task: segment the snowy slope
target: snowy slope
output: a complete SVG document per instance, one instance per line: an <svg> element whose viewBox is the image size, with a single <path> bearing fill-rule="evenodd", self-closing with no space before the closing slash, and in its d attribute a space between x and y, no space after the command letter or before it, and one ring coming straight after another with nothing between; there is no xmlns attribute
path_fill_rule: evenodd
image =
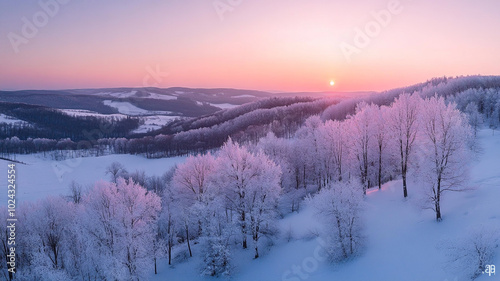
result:
<svg viewBox="0 0 500 281"><path fill-rule="evenodd" d="M252 259L252 251L238 250L233 256L236 264L234 280L244 281L313 280L317 281L348 280L467 280L448 268L444 252L439 248L445 240L458 238L470 228L479 225L487 225L493 227L500 227L500 164L500 135L493 136L491 130L482 130L479 135L479 140L484 151L473 165L471 173L471 184L477 189L466 192L446 194L443 200L443 221L437 224L433 211L418 208L416 186L409 186L410 199L403 200L401 181L395 181L385 184L381 191L376 190L369 192L366 199L367 207L365 216L367 241L366 251L353 260L337 265L318 260L315 254L322 245L314 236L320 226L312 207L306 207L299 213L294 213L281 220L282 237L270 251L258 259ZM152 280L214 280L211 278L201 277L197 271L200 260L198 256L185 262L177 263L169 267L164 260L159 269L159 275L152 276ZM476 280L498 280L499 275L490 277L483 275ZM293 274L293 266L300 266L302 275ZM500 249L497 249L495 264L500 265ZM178 245L176 251L184 250L185 245ZM287 236L294 238L288 243Z"/></svg>
<svg viewBox="0 0 500 281"><path fill-rule="evenodd" d="M150 116L140 117L144 120L144 124L141 125L131 133L145 133L151 130L156 130L161 128L162 127L175 120L182 119L182 117L178 116L171 116L158 115L154 115Z"/></svg>
<svg viewBox="0 0 500 281"><path fill-rule="evenodd" d="M28 123L22 120L17 119L13 117L2 114L0 114L0 123L15 124L26 123L26 124Z"/></svg>

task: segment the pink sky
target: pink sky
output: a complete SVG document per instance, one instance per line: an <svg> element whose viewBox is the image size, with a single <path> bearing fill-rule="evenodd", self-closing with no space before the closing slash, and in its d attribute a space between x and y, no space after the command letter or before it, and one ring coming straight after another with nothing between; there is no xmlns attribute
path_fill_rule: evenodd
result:
<svg viewBox="0 0 500 281"><path fill-rule="evenodd" d="M500 1L488 0L477 2L468 0L418 1L402 0L398 1L266 0L244 0L224 13L217 13L212 0L132 1L73 1L55 6L56 0L44 0L55 11L27 43L11 43L13 36L23 36L23 16L33 23L33 16L44 12L43 7L36 2L22 3L0 0L0 89L50 89L116 87L143 87L149 69L158 69L167 74L159 79L147 79L159 87L225 87L280 91L345 91L382 90L422 82L432 77L481 74L486 75L500 74L500 38L497 34L500 26ZM373 29L371 40L348 60L341 50L341 44L357 47L354 41L357 28L364 30L367 25ZM384 26L376 23L372 12L387 10L390 5L396 5L399 12L393 13ZM221 0L217 2L228 5L237 1ZM330 79L335 81L335 87L329 87Z"/></svg>

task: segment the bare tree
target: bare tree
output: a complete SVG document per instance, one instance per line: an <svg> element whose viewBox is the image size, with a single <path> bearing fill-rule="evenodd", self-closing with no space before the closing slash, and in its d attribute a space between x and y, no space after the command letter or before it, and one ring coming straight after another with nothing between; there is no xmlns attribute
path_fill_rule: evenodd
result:
<svg viewBox="0 0 500 281"><path fill-rule="evenodd" d="M83 189L81 185L73 180L70 184L70 193L69 197L72 202L76 204L78 204L81 202L82 198L82 189Z"/></svg>
<svg viewBox="0 0 500 281"><path fill-rule="evenodd" d="M118 178L127 176L127 172L125 168L121 163L117 162L112 162L106 169L106 174L107 174L111 175L111 179L113 183L116 183Z"/></svg>

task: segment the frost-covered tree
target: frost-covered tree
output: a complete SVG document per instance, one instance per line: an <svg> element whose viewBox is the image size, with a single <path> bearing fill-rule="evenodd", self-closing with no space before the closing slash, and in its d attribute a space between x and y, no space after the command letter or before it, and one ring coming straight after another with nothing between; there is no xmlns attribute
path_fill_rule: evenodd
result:
<svg viewBox="0 0 500 281"><path fill-rule="evenodd" d="M232 223L228 224L225 212L224 199L222 196L213 196L204 207L204 211L203 223L204 227L201 242L203 246L203 261L202 274L212 276L229 276L231 272L231 252L230 245L231 241L230 237L232 233Z"/></svg>
<svg viewBox="0 0 500 281"><path fill-rule="evenodd" d="M403 193L404 197L408 197L407 184L407 180L408 168L414 153L414 146L418 131L418 119L420 107L422 99L416 94L412 95L406 94L401 94L391 106L390 115L388 126L393 142L393 149L400 155L400 170L403 182Z"/></svg>
<svg viewBox="0 0 500 281"><path fill-rule="evenodd" d="M329 183L332 181L340 181L343 177L346 169L344 169L346 165L348 152L347 140L348 136L347 131L347 126L345 122L327 120L322 126L318 127L319 151L318 156L322 161L323 169L326 173L326 180L325 184Z"/></svg>
<svg viewBox="0 0 500 281"><path fill-rule="evenodd" d="M36 204L36 210L32 215L34 217L31 225L35 235L37 235L42 247L40 251L45 254L50 261L54 270L63 267L62 254L65 246L68 246L68 234L68 230L72 223L74 213L72 204L67 202L62 197L50 197Z"/></svg>
<svg viewBox="0 0 500 281"><path fill-rule="evenodd" d="M472 128L474 133L475 138L480 127L483 123L483 117L479 112L478 107L476 103L471 102L466 106L465 111L468 117L469 124Z"/></svg>
<svg viewBox="0 0 500 281"><path fill-rule="evenodd" d="M363 185L363 193L366 194L366 190L368 189L370 184L369 179L369 171L372 154L373 132L374 127L376 121L372 119L374 109L375 111L376 106L370 106L365 103L359 103L356 109L356 114L349 117L348 123L349 125L349 136L351 153L353 158L354 171L355 171Z"/></svg>
<svg viewBox="0 0 500 281"><path fill-rule="evenodd" d="M389 108L385 106L373 108L372 112L371 110L372 116L373 128L372 132L374 140L374 145L376 146L376 150L377 158L376 156L377 170L377 180L378 188L381 189L384 167L386 148L389 141L387 124L389 118L388 114Z"/></svg>
<svg viewBox="0 0 500 281"><path fill-rule="evenodd" d="M153 255L152 255L158 216L161 206L159 197L153 193L148 192L142 187L131 182L127 182L123 179L118 179L117 183L98 182L83 200L85 211L80 219L81 230L87 242L87 253L88 262L96 267L93 273L95 278L105 280L143 280L153 267Z"/></svg>
<svg viewBox="0 0 500 281"><path fill-rule="evenodd" d="M210 154L200 155L195 157L191 156L185 162L177 167L172 180L172 192L175 199L173 200L178 200L179 206L183 212L183 216L184 226L188 249L190 256L192 256L192 251L190 243L190 236L194 234L189 232L194 230L197 236L201 235L202 227L199 217L203 215L200 211L200 205L206 204L207 194L209 187L209 177L215 170L215 158Z"/></svg>
<svg viewBox="0 0 500 281"><path fill-rule="evenodd" d="M356 181L343 181L332 184L313 197L310 203L317 211L319 217L325 226L324 231L328 245L327 250L333 260L338 261L346 259L356 254L363 248L364 238L362 231L362 221L361 214L363 207L363 185Z"/></svg>
<svg viewBox="0 0 500 281"><path fill-rule="evenodd" d="M168 258L168 265L172 264L172 251L173 247L177 242L177 238L178 232L182 230L185 226L183 218L183 214L182 207L176 199L172 190L172 186L170 183L165 185L162 197L162 209L158 223L159 232L159 236L165 240L166 246L166 251Z"/></svg>
<svg viewBox="0 0 500 281"><path fill-rule="evenodd" d="M300 152L301 161L303 164L303 169L304 187L307 187L307 182L315 183L320 190L324 184L322 183L326 180L325 176L326 174L324 162L325 160L320 151L320 137L318 128L320 128L323 124L319 116L314 115L308 118L300 129L296 132L297 144L300 148Z"/></svg>
<svg viewBox="0 0 500 281"><path fill-rule="evenodd" d="M282 196L280 198L280 211L284 214L298 210L305 194L305 189L300 189L302 180L301 177L300 154L296 156L295 149L294 140L289 140L281 138L277 138L273 133L269 133L266 137L260 139L258 144L256 146L256 150L261 150L275 163L281 168L282 177L280 182L283 192Z"/></svg>
<svg viewBox="0 0 500 281"><path fill-rule="evenodd" d="M425 100L421 110L421 132L420 147L418 155L420 159L417 177L423 181L425 195L431 208L436 212L436 220L441 221L441 200L444 193L450 191L462 191L466 182L468 171L468 164L470 157L468 145L468 141L472 135L472 131L467 121L467 117L462 113L456 109L454 104L450 104L446 105L443 98L439 98L436 96Z"/></svg>
<svg viewBox="0 0 500 281"><path fill-rule="evenodd" d="M252 234L255 245L256 257L258 257L258 241L267 224L271 223L272 214L276 207L276 201L281 189L279 183L281 170L263 153L254 154L250 153L247 149L229 139L222 148L217 159L217 176L213 179L214 185L219 186L226 199L229 208L238 214L237 222L240 232L242 244L242 248L247 248L247 235Z"/></svg>

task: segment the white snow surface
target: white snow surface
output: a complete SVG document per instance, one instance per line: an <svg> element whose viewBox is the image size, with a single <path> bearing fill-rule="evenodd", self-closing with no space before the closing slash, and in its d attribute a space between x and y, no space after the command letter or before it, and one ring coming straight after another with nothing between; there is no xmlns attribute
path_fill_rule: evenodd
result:
<svg viewBox="0 0 500 281"><path fill-rule="evenodd" d="M117 109L119 113L129 115L142 115L147 114L150 112L148 111L135 106L128 102L120 102L108 100L104 100L103 102L105 106L106 105Z"/></svg>
<svg viewBox="0 0 500 281"><path fill-rule="evenodd" d="M230 98L256 98L256 96L247 94L242 95L233 96Z"/></svg>
<svg viewBox="0 0 500 281"><path fill-rule="evenodd" d="M500 164L500 134L493 136L491 130L482 130L479 135L479 140L483 150L477 162L472 163L471 184L476 189L471 191L445 194L442 203L443 221L437 223L433 210L422 210L417 205L417 186L409 186L409 199L402 199L402 182L398 180L386 183L380 191L376 189L369 190L366 200L367 207L364 215L367 244L365 251L353 259L343 263L334 265L326 261L313 262L315 249L322 246L313 234L321 227L313 207L307 206L298 213L290 214L280 221L281 236L269 252L254 260L252 249L235 251L232 256L235 266L231 280L246 281L294 281L309 280L320 281L343 280L402 280L406 281L433 280L468 280L447 268L445 253L439 247L445 239L456 239L473 227L481 225L500 227ZM196 256L186 261L176 261L169 267L166 260L160 261L159 275L151 274L151 280L167 280L171 281L192 280L216 280L212 278L200 276L199 269L201 258L199 244L192 247ZM303 278L293 274L287 274L296 265L302 267ZM498 277L483 275L476 280L498 280ZM500 265L500 249L497 249L494 264ZM185 251L185 245L179 245L174 248L175 252ZM288 242L286 238L291 231L292 240Z"/></svg>
<svg viewBox="0 0 500 281"><path fill-rule="evenodd" d="M138 92L134 90L135 91L125 92L106 92L98 93L98 95L105 96L109 96L117 98L128 98L133 96Z"/></svg>
<svg viewBox="0 0 500 281"><path fill-rule="evenodd" d="M122 114L103 114L88 110L74 109L58 109L61 111L71 116L80 117L91 116L103 118L109 118L113 117L123 119L121 118L126 118L126 115Z"/></svg>
<svg viewBox="0 0 500 281"><path fill-rule="evenodd" d="M151 130L155 130L160 128L164 126L173 121L182 118L179 116L170 116L159 115L155 115L151 116L142 117L143 120L144 118L144 124L140 125L138 128L133 131L133 133L145 133Z"/></svg>
<svg viewBox="0 0 500 281"><path fill-rule="evenodd" d="M0 123L14 124L23 123L28 123L24 121L10 116L5 115L0 113Z"/></svg>
<svg viewBox="0 0 500 281"><path fill-rule="evenodd" d="M239 106L241 105L237 105L228 103L219 103L221 104L210 103L211 106L217 107L223 109L229 109L234 108Z"/></svg>
<svg viewBox="0 0 500 281"><path fill-rule="evenodd" d="M175 100L178 98L175 96L167 95L163 95L155 93L149 93L149 96L143 98L157 99L162 100Z"/></svg>
<svg viewBox="0 0 500 281"><path fill-rule="evenodd" d="M103 180L110 181L110 176L105 174L106 168L113 162L119 162L130 172L137 170L144 170L147 175L155 175L160 176L165 172L175 165L184 161L186 157L181 157L154 159L148 159L142 156L132 155L111 155L96 157L86 157L63 160L61 161L51 160L49 156L44 157L43 154L33 154L29 155L17 155L16 160L26 163L26 165L20 164L16 164L16 202L21 205L22 202L39 200L49 196L68 195L69 185L73 179L85 187L89 187L99 180ZM7 185L1 185L2 192L7 194ZM0 205L5 205L8 201L0 199ZM7 161L0 159L0 163L6 166Z"/></svg>
<svg viewBox="0 0 500 281"><path fill-rule="evenodd" d="M152 115L158 114L163 115L173 114L173 112L169 111L149 111L138 107L128 102L120 102L109 100L104 100L103 102L105 106L106 105L117 109L119 113L131 116Z"/></svg>

